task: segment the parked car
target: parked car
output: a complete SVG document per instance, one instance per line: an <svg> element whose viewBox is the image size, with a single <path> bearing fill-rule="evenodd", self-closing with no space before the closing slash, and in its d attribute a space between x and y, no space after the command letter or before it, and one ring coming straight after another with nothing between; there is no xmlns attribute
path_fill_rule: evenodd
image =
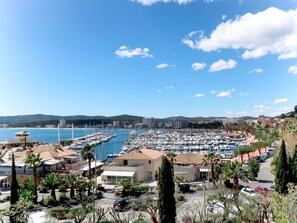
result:
<svg viewBox="0 0 297 223"><path fill-rule="evenodd" d="M270 187L268 189L271 191L275 191L275 185L270 185Z"/></svg>
<svg viewBox="0 0 297 223"><path fill-rule="evenodd" d="M255 196L256 196L256 194L254 190L250 188L246 187L242 188L240 192L245 195L248 196L252 197Z"/></svg>
<svg viewBox="0 0 297 223"><path fill-rule="evenodd" d="M256 186L254 190L259 193L263 194L263 195L267 196L269 192L269 189L267 187L261 186Z"/></svg>
<svg viewBox="0 0 297 223"><path fill-rule="evenodd" d="M129 202L129 200L125 198L122 198L118 199L114 202L113 207L116 211L123 211L127 209Z"/></svg>

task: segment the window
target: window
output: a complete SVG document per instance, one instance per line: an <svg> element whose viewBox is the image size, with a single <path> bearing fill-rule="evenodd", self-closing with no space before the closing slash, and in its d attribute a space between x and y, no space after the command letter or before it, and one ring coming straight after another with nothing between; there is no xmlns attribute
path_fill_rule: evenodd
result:
<svg viewBox="0 0 297 223"><path fill-rule="evenodd" d="M127 165L128 165L128 160L124 160L124 166Z"/></svg>
<svg viewBox="0 0 297 223"><path fill-rule="evenodd" d="M151 160L149 160L148 163L151 164Z"/></svg>

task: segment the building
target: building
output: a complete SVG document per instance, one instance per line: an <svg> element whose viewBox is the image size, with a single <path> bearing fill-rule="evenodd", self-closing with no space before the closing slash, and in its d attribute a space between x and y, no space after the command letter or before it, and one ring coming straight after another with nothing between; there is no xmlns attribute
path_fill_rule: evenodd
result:
<svg viewBox="0 0 297 223"><path fill-rule="evenodd" d="M147 118L143 118L143 123L144 127L149 128L155 128L155 118L153 117L145 117Z"/></svg>
<svg viewBox="0 0 297 223"><path fill-rule="evenodd" d="M113 127L115 128L119 128L120 126L120 121L113 121Z"/></svg>
<svg viewBox="0 0 297 223"><path fill-rule="evenodd" d="M66 126L66 120L65 119L61 119L59 123L60 127L61 128L65 128Z"/></svg>
<svg viewBox="0 0 297 223"><path fill-rule="evenodd" d="M199 179L207 179L210 172L210 169L203 164L204 156L203 154L199 153L182 153L177 155L174 159L174 174L183 176L186 181L195 181Z"/></svg>
<svg viewBox="0 0 297 223"><path fill-rule="evenodd" d="M148 180L153 180L158 172L159 167L161 166L162 160L164 153L154 150L145 148L136 150L122 156L115 158L115 162L109 165L103 167L104 172L101 175L102 182L108 184L114 184L123 178L127 178L133 181L140 182Z"/></svg>

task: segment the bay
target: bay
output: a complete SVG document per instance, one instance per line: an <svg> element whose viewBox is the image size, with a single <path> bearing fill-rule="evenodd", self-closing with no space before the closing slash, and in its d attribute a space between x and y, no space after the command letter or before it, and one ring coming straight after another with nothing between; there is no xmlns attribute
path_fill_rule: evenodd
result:
<svg viewBox="0 0 297 223"><path fill-rule="evenodd" d="M98 130L90 128L74 128L74 137L76 138L88 135L94 133L99 132L103 132L117 135L109 141L99 145L95 147L96 154L98 159L105 160L108 154L113 153L121 153L122 148L130 137L130 129L108 129ZM15 132L25 131L29 132L30 136L29 140L37 140L41 143L57 143L58 139L58 129L56 128L0 128L0 141L15 141L14 136ZM61 140L66 140L72 138L72 129L68 128L60 128L60 136ZM145 130L136 130L137 134L145 132Z"/></svg>

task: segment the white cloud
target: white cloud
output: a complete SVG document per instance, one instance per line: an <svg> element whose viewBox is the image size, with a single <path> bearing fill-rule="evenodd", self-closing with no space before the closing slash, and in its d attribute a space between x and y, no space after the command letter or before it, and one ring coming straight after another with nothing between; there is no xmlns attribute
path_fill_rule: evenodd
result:
<svg viewBox="0 0 297 223"><path fill-rule="evenodd" d="M220 97L231 97L231 91L223 91L219 93L215 96Z"/></svg>
<svg viewBox="0 0 297 223"><path fill-rule="evenodd" d="M230 59L227 61L221 59L217 61L212 64L209 69L210 72L214 72L223 70L228 69L232 69L236 66L237 62L234 60Z"/></svg>
<svg viewBox="0 0 297 223"><path fill-rule="evenodd" d="M266 111L267 110L272 109L270 107L263 104L259 104L261 105L254 105L254 108L257 110L254 110L258 113L262 113Z"/></svg>
<svg viewBox="0 0 297 223"><path fill-rule="evenodd" d="M119 48L115 53L118 57L125 58L131 58L135 56L140 56L144 58L151 57L153 57L153 55L149 53L149 49L147 48L140 48L130 49L126 46L124 45L120 47Z"/></svg>
<svg viewBox="0 0 297 223"><path fill-rule="evenodd" d="M279 98L281 99L277 99L272 103L275 104L280 104L285 103L289 101L287 98Z"/></svg>
<svg viewBox="0 0 297 223"><path fill-rule="evenodd" d="M161 64L159 64L155 67L159 69L163 69L169 67L169 65L165 63Z"/></svg>
<svg viewBox="0 0 297 223"><path fill-rule="evenodd" d="M281 111L279 112L285 112L290 111L293 109L291 107L287 106L284 107L277 110Z"/></svg>
<svg viewBox="0 0 297 223"><path fill-rule="evenodd" d="M222 17L222 20L224 20L228 17L226 15L222 15L221 19Z"/></svg>
<svg viewBox="0 0 297 223"><path fill-rule="evenodd" d="M239 94L241 97L250 95L250 93L248 92L240 92Z"/></svg>
<svg viewBox="0 0 297 223"><path fill-rule="evenodd" d="M213 90L209 93L213 94L217 94L217 91Z"/></svg>
<svg viewBox="0 0 297 223"><path fill-rule="evenodd" d="M131 0L132 2L136 2L146 6L148 6L159 3L177 3L181 5L183 4L187 4L191 3L195 1L198 1L196 0ZM210 3L214 1L215 0L202 0L206 3Z"/></svg>
<svg viewBox="0 0 297 223"><path fill-rule="evenodd" d="M260 73L264 71L264 70L260 68L255 68L257 69L253 69L248 72L249 74L256 73Z"/></svg>
<svg viewBox="0 0 297 223"><path fill-rule="evenodd" d="M191 66L194 71L197 71L205 68L206 66L206 64L204 63L193 63Z"/></svg>
<svg viewBox="0 0 297 223"><path fill-rule="evenodd" d="M196 98L203 97L204 97L204 94L199 93L195 95Z"/></svg>
<svg viewBox="0 0 297 223"><path fill-rule="evenodd" d="M288 70L288 72L293 74L297 74L297 65L293 66L290 66Z"/></svg>
<svg viewBox="0 0 297 223"><path fill-rule="evenodd" d="M148 5L152 5L158 3L168 3L172 2L180 4L187 4L192 2L196 0L131 0L131 1L139 3L143 5L150 6Z"/></svg>
<svg viewBox="0 0 297 223"><path fill-rule="evenodd" d="M160 89L158 89L157 92L160 93L163 91Z"/></svg>
<svg viewBox="0 0 297 223"><path fill-rule="evenodd" d="M297 58L297 9L293 10L285 11L272 7L255 14L249 13L238 17L233 20L229 20L218 25L208 38L200 31L196 31L192 32L183 39L183 43L194 49L199 49L207 52L220 50L221 49L244 49L242 56L243 59L257 58L269 54L277 54L279 59Z"/></svg>
<svg viewBox="0 0 297 223"><path fill-rule="evenodd" d="M166 90L173 89L175 87L172 85L165 87Z"/></svg>

